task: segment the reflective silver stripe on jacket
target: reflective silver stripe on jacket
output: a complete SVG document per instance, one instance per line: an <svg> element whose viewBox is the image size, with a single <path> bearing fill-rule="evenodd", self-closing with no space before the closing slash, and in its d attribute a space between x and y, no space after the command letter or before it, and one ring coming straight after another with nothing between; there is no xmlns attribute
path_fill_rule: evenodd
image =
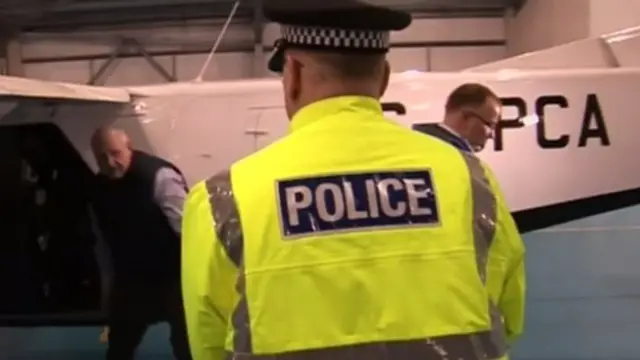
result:
<svg viewBox="0 0 640 360"><path fill-rule="evenodd" d="M252 353L251 328L249 318L248 305L245 294L245 276L243 268L243 255L244 241L240 219L231 184L230 172L223 172L209 179L206 183L214 221L216 234L231 261L238 267L238 280L236 286L236 290L240 296L239 302L232 316L232 322L234 329L234 350Z"/></svg>
<svg viewBox="0 0 640 360"><path fill-rule="evenodd" d="M473 200L474 241L475 245L478 271L483 282L486 284L486 276L489 251L495 235L497 216L497 200L487 177L484 169L478 157L470 153L463 151L459 151L467 165L471 180L471 185ZM505 330L500 313L496 306L491 301L489 310L492 323L492 330L489 337L484 337L482 347L485 351L488 359L499 358L505 355L508 349L507 339Z"/></svg>
<svg viewBox="0 0 640 360"><path fill-rule="evenodd" d="M232 322L234 329L234 352L228 354L227 360L359 360L363 359L372 360L442 360L447 359L466 360L497 359L507 353L506 338L500 315L496 308L492 304L490 311L492 319L493 330L474 334L456 335L427 339L393 342L384 342L287 353L276 355L253 355L251 329L247 301L245 295L245 280L243 268L243 237L239 214L235 201L229 172L223 172L209 179L206 184L208 189L212 212L216 226L216 233L230 259L239 268L237 290L240 295L240 300L232 316ZM479 275L485 282L489 248L495 233L496 221L496 199L479 159L471 154L460 152L465 160L469 170L473 195L474 237Z"/></svg>

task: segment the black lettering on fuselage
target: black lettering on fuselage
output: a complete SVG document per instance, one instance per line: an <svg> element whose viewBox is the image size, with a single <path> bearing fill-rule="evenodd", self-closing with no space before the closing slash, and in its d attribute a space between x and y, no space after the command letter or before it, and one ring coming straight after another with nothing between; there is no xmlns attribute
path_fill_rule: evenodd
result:
<svg viewBox="0 0 640 360"><path fill-rule="evenodd" d="M518 120L527 114L527 109L526 102L522 98L516 97L509 97L505 98L501 98L503 108L512 107L516 108L516 118L504 118L500 120L496 126L494 133L494 151L500 151L504 150L503 138L504 136L504 130L509 129L515 129L523 127L523 124Z"/></svg>
<svg viewBox="0 0 640 360"><path fill-rule="evenodd" d="M563 109L568 108L569 105L566 97L558 95L550 95L546 96L542 96L535 100L535 114L538 116L539 120L536 126L536 136L538 145L544 149L557 149L566 147L569 143L571 137L567 134L560 134L553 138L547 137L550 136L546 132L545 108L553 106L558 107ZM559 120L563 121L564 119Z"/></svg>
<svg viewBox="0 0 640 360"><path fill-rule="evenodd" d="M572 105L564 95L544 95L535 99L533 106L539 120L536 126L536 142L541 149L560 149L565 148L571 144L571 140L576 134L562 133L550 133L547 128L549 121L568 121L562 115L562 110L569 109ZM577 143L577 147L585 147L590 144L595 145L599 142L590 140L599 140L600 146L610 146L611 142L601 106L597 94L591 93L586 96L585 102L582 106L583 114ZM502 118L498 123L494 132L494 151L505 151L504 140L506 130L522 129L524 126L520 119L528 115L528 108L527 103L522 97L505 97L500 99L504 108L516 108L516 118ZM403 116L407 114L406 106L398 102L383 103L383 111L391 111ZM551 120L546 118L546 111L553 107L561 109L559 115ZM429 123L413 123L414 128Z"/></svg>
<svg viewBox="0 0 640 360"><path fill-rule="evenodd" d="M587 97L586 102L579 139L578 147L585 147L587 144L589 139L600 139L600 146L609 146L611 145L609 136L600 104L596 94L589 94ZM594 127L591 126L593 122Z"/></svg>
<svg viewBox="0 0 640 360"><path fill-rule="evenodd" d="M546 118L546 110L552 107L563 109L569 109L571 105L566 97L561 95L544 95L537 98L534 103L535 113L539 119L536 125L536 138L538 146L542 149L561 149L570 146L572 135L567 133L550 134L546 126L551 121L567 121L561 115L551 120ZM584 106L577 147L585 147L590 139L600 139L600 146L610 146L611 143L601 107L596 94L587 94ZM494 151L504 151L504 130L522 128L523 126L519 120L528 114L527 102L522 98L518 97L509 97L501 99L504 108L516 107L517 119L503 119L499 122L494 135Z"/></svg>

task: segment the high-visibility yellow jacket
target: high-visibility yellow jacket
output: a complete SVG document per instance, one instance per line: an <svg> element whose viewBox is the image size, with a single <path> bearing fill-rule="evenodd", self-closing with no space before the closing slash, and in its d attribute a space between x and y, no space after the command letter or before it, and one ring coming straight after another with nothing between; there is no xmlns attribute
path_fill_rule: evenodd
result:
<svg viewBox="0 0 640 360"><path fill-rule="evenodd" d="M502 219L497 219L508 224L498 229L506 232L497 236L511 239L513 241L502 241L492 242L489 254L487 283L491 298L498 307L503 319L509 343L513 343L518 336L522 334L524 325L524 300L523 295L525 287L524 264L524 253L522 249L522 243L519 237L510 235L508 231L515 228L512 218L504 212L497 215L505 214ZM439 124L420 125L420 132L428 134L446 142L463 151L473 152L471 145L462 137ZM487 177L494 191L494 196L499 198L498 203L505 204L500 192L499 187L492 173L487 172ZM521 254L520 259L511 257L515 254Z"/></svg>
<svg viewBox="0 0 640 360"><path fill-rule="evenodd" d="M245 359L267 359L261 355L285 354L277 359L442 359L444 353L450 358L496 359L506 354L505 332L496 305L506 310L502 315L507 326L521 327L524 295L522 258L524 250L521 239L491 173L478 159L436 139L412 131L384 118L379 101L368 97L346 96L323 100L301 109L292 120L290 135L232 165L231 169L198 184L189 193L183 216L183 292L189 339L194 360ZM502 277L498 280L487 279L487 273Z"/></svg>

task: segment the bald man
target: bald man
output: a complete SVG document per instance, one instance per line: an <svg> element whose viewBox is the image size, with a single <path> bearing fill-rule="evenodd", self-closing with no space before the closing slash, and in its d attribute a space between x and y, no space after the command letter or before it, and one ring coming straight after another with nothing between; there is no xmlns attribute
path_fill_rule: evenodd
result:
<svg viewBox="0 0 640 360"><path fill-rule="evenodd" d="M186 337L184 314L180 289L180 230L183 204L187 191L186 181L178 168L170 162L132 148L130 139L123 130L111 128L101 128L92 137L91 146L99 168L96 190L95 206L98 223L110 249L114 276L109 307L108 322L109 332L107 360L131 360L149 325L165 321L171 326L171 342L175 357L179 360L191 359Z"/></svg>

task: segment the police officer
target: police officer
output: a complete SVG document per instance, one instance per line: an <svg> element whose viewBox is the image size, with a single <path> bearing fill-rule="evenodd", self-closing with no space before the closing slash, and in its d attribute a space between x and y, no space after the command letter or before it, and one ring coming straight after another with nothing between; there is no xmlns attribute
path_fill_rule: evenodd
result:
<svg viewBox="0 0 640 360"><path fill-rule="evenodd" d="M414 126L415 130L437 137L464 151L471 152L481 151L485 146L488 139L492 138L502 112L502 105L498 96L489 87L476 83L465 83L452 91L448 97L445 107L445 117L443 123L437 124L422 124Z"/></svg>
<svg viewBox="0 0 640 360"><path fill-rule="evenodd" d="M485 282L488 247L494 242L509 250L500 266L521 271L523 244L491 173L476 158L438 140L412 131L384 117L379 100L387 88L390 70L385 58L391 30L402 30L412 22L409 14L350 0L297 3L288 8L269 1L265 2L265 17L282 25L282 36L269 63L270 70L282 73L286 110L291 120L290 135L233 164L230 169L197 184L188 195L183 216L183 293L190 345L195 360L244 359L420 360L439 359L497 359L508 350L503 329ZM523 304L521 289L512 306Z"/></svg>

